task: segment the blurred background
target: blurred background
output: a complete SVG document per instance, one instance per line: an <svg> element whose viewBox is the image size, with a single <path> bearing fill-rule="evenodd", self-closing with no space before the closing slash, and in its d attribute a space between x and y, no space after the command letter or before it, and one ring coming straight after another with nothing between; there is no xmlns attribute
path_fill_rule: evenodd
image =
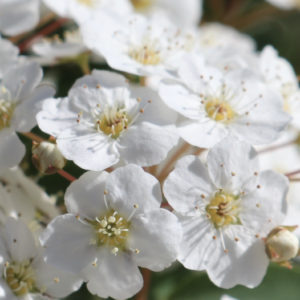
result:
<svg viewBox="0 0 300 300"><path fill-rule="evenodd" d="M293 66L297 74L300 74L300 10L281 10L262 0L204 0L202 23L219 22L233 27L240 31L249 35L254 38L257 44L257 49L261 50L265 45L271 44L278 50L279 54L289 60ZM300 300L300 263L294 262L294 268L290 270L271 264L262 284L257 288L252 290L239 286L229 290L225 290L218 288L211 283L205 273L186 270L177 263L166 271L152 274L148 300L219 300L222 295L226 294L241 300ZM56 78L58 90L57 96L65 96L68 90L77 78L83 75L78 65L69 63L44 69L47 76ZM61 196L69 183L57 175L40 177L39 183L51 194L61 190ZM83 286L80 291L65 299L67 300L92 300L101 299L90 295ZM37 176L37 172L32 165L28 165L29 157L25 157L23 165L29 175ZM79 176L83 171L69 162L66 169L75 176ZM91 68L108 69L106 65L91 65ZM31 144L28 140L21 138L28 147L29 156ZM41 132L36 129L37 134L44 136Z"/></svg>

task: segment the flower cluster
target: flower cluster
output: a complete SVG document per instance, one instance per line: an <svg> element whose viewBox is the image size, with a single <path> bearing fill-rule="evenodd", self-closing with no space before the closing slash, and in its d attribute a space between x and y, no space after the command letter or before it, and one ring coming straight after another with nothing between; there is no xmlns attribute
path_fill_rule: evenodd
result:
<svg viewBox="0 0 300 300"><path fill-rule="evenodd" d="M288 61L279 56L275 48L269 45L259 52L251 38L227 26L213 23L198 26L203 4L198 0L100 0L43 0L12 1L0 0L0 33L13 38L0 38L0 299L62 299L77 290L85 283L89 292L103 298L128 299L143 289L143 277L139 268L159 272L172 265L176 260L188 269L206 272L213 283L221 288L230 288L240 284L250 288L258 286L263 279L270 261L288 267L292 266L290 260L298 255L299 246L297 228L300 210L297 183L293 181L295 162L299 164L300 94L297 75ZM35 181L26 176L25 146L22 141L26 137L32 139L32 161L40 172L39 177L57 172L71 182L64 193L60 192L50 197ZM43 81L43 66L49 67L69 62L78 63L85 75L74 82L66 95L55 97L54 79L48 76L48 82ZM43 18L52 18L55 25L69 22L60 36L34 38L20 44L20 52L27 50L28 56L21 56L17 47L11 42L35 27L44 13L39 24L44 25ZM67 162L78 167L82 175L78 179L63 170ZM90 64L106 65L101 69L89 70Z"/></svg>

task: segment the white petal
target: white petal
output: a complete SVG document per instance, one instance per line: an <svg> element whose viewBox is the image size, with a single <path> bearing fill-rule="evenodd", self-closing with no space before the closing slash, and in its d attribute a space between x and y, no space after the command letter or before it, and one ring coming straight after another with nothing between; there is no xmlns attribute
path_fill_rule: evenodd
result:
<svg viewBox="0 0 300 300"><path fill-rule="evenodd" d="M109 204L118 211L128 217L133 212L135 204L138 206L137 213L159 208L162 200L160 185L156 178L145 172L142 168L135 165L129 165L117 169L109 175L106 182L106 189L108 193Z"/></svg>
<svg viewBox="0 0 300 300"><path fill-rule="evenodd" d="M175 210L181 213L190 213L194 214L197 213L196 206L202 202L201 194L208 198L214 190L214 186L208 174L207 168L202 163L198 157L189 155L179 160L174 171L172 171L165 181L163 189L165 195L168 201Z"/></svg>
<svg viewBox="0 0 300 300"><path fill-rule="evenodd" d="M176 259L180 242L182 237L182 229L175 215L164 209L158 209L160 210L155 210L143 215L139 215L132 220L132 224L130 230L130 237L129 246L133 249L138 249L139 253L134 254L133 259L139 266L148 268L154 271L160 271L170 266Z"/></svg>
<svg viewBox="0 0 300 300"><path fill-rule="evenodd" d="M97 250L93 244L92 246L91 240L94 239L94 233L92 227L84 224L78 220L77 220L75 216L70 214L66 214L55 218L48 226L40 238L42 244L46 246L45 255L46 262L64 270L76 273L80 272L85 267L95 259Z"/></svg>
<svg viewBox="0 0 300 300"><path fill-rule="evenodd" d="M6 131L5 129L0 131L0 169L3 169L12 167L17 165L21 161L25 154L25 147L16 134L8 129Z"/></svg>
<svg viewBox="0 0 300 300"><path fill-rule="evenodd" d="M157 164L161 162L167 155L171 148L175 146L178 141L178 137L174 130L155 125L147 122L142 122L144 123L134 125L129 128L119 139L118 148L123 160L128 163L134 163L143 166L149 166Z"/></svg>
<svg viewBox="0 0 300 300"><path fill-rule="evenodd" d="M242 142L233 137L229 136L216 145L209 151L207 159L208 170L212 180L218 188L227 188L232 191L237 188L239 188L247 181L259 170L257 154L252 146L246 142Z"/></svg>
<svg viewBox="0 0 300 300"><path fill-rule="evenodd" d="M131 256L124 252L116 255L112 254L108 249L103 249L98 255L99 266L94 267L90 267L87 277L89 278L87 285L88 290L93 294L96 294L103 298L112 297L115 299L123 300L131 297L141 289L143 285L143 279L139 270L135 263L132 259Z"/></svg>
<svg viewBox="0 0 300 300"><path fill-rule="evenodd" d="M77 180L70 185L67 190L65 196L65 203L67 208L69 212L75 215L79 215L80 217L85 218L93 219L96 217L102 216L107 210L104 200L105 183L108 173L104 172L96 172L90 171L85 173Z"/></svg>
<svg viewBox="0 0 300 300"><path fill-rule="evenodd" d="M5 224L4 230L6 243L12 260L19 262L35 257L37 253L37 249L36 247L34 238L32 234L25 224L21 221L10 218L8 218Z"/></svg>

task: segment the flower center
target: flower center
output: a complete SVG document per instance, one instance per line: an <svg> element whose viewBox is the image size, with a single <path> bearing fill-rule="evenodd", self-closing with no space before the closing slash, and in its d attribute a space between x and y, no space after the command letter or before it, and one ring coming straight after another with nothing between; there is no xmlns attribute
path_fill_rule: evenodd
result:
<svg viewBox="0 0 300 300"><path fill-rule="evenodd" d="M102 132L107 135L109 135L114 139L118 138L122 131L123 132L128 127L129 121L127 113L122 109L112 108L107 108L101 113L97 119L96 124L96 128L97 130Z"/></svg>
<svg viewBox="0 0 300 300"><path fill-rule="evenodd" d="M152 4L153 0L130 0L132 4L137 11L143 11L149 8Z"/></svg>
<svg viewBox="0 0 300 300"><path fill-rule="evenodd" d="M95 4L93 3L97 0L77 0L79 3L89 7L91 7Z"/></svg>
<svg viewBox="0 0 300 300"><path fill-rule="evenodd" d="M35 289L35 273L33 269L29 260L19 263L14 262L5 264L4 273L3 275L6 282L10 288L16 296L22 296L34 291Z"/></svg>
<svg viewBox="0 0 300 300"><path fill-rule="evenodd" d="M228 225L233 224L240 224L240 221L238 217L239 209L239 197L223 192L217 192L210 202L206 207L206 211L208 214L215 227L218 228Z"/></svg>
<svg viewBox="0 0 300 300"><path fill-rule="evenodd" d="M226 102L217 100L209 100L205 105L205 109L207 113L210 118L216 121L227 122L233 119L235 114L233 110L230 105Z"/></svg>
<svg viewBox="0 0 300 300"><path fill-rule="evenodd" d="M136 61L144 65L158 65L161 61L161 54L157 46L159 45L158 41L154 40L155 41L149 41L145 43L141 44L143 45L138 47L133 47L129 52L129 56Z"/></svg>
<svg viewBox="0 0 300 300"><path fill-rule="evenodd" d="M1 99L0 100L0 130L1 130L10 126L10 122L15 108L15 104L13 102Z"/></svg>
<svg viewBox="0 0 300 300"><path fill-rule="evenodd" d="M96 231L97 238L96 242L98 246L104 245L112 247L112 251L115 255L120 250L125 249L127 239L129 234L130 222L121 216L117 211L111 210L107 214L100 218L98 218L94 221L87 221L93 225Z"/></svg>

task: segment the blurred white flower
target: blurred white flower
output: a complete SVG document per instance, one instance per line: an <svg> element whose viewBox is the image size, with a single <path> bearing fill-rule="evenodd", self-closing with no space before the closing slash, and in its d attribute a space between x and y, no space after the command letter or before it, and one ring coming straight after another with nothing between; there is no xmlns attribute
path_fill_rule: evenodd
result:
<svg viewBox="0 0 300 300"><path fill-rule="evenodd" d="M256 78L246 71L241 70L227 73L224 75L216 69L206 66L203 60L200 56L189 56L182 63L178 72L178 79L164 80L161 84L159 93L164 102L170 107L182 115L182 119L177 124L180 136L188 142L193 145L207 148L211 147L225 137L230 133L239 138L254 144L261 144L268 143L278 138L280 132L286 127L291 118L283 110L283 105L281 97L276 93L269 89Z"/></svg>
<svg viewBox="0 0 300 300"><path fill-rule="evenodd" d="M13 300L23 299L30 300L40 299L42 300L65 297L71 293L79 289L83 281L77 276L71 273L57 269L45 263L43 259L43 248L37 245L31 233L23 222L9 218L2 229L0 237L1 244L0 249L0 256L1 260L0 267L0 286L3 292L0 296L0 299Z"/></svg>
<svg viewBox="0 0 300 300"><path fill-rule="evenodd" d="M179 138L174 125L177 115L164 105L156 93L146 88L130 88L124 77L115 73L103 71L93 71L92 75L86 76L78 80L69 92L68 98L46 100L42 111L38 113L37 118L39 126L42 130L57 138L58 148L67 159L73 160L76 164L85 169L99 171L107 168L119 162L134 163L143 166L150 166L158 163L164 159L171 148L176 145Z"/></svg>
<svg viewBox="0 0 300 300"><path fill-rule="evenodd" d="M205 165L196 156L186 156L180 160L174 170L165 181L164 188L164 193L168 201L177 213L179 220L183 227L183 236L178 259L186 268L196 270L206 270L211 280L217 285L224 288L231 288L239 283L248 287L255 287L261 282L265 274L269 261L265 253L265 245L260 237L265 237L271 229L281 224L286 213L287 202L285 198L288 188L288 182L285 177L272 171L259 172L257 155L252 147L247 143L238 141L232 137L228 137L211 149Z"/></svg>
<svg viewBox="0 0 300 300"><path fill-rule="evenodd" d="M187 27L194 26L199 24L202 13L202 0L148 0L129 0L133 7L137 13L141 13L149 16L153 14L160 13L167 15L171 20L179 26Z"/></svg>
<svg viewBox="0 0 300 300"><path fill-rule="evenodd" d="M4 73L14 66L18 63L18 56L19 52L18 48L13 45L9 40L3 39L0 36L0 81L2 78Z"/></svg>
<svg viewBox="0 0 300 300"><path fill-rule="evenodd" d="M159 181L136 165L127 165L116 170L111 173L88 172L83 175L68 188L65 198L68 214L55 218L50 224L42 236L43 243L46 247L46 261L64 269L83 274L90 292L104 298L111 296L117 299L126 299L134 295L143 286L143 280L139 271L138 266L147 268L154 271L161 271L175 261L182 232L176 217L168 211L160 208L162 198Z"/></svg>
<svg viewBox="0 0 300 300"><path fill-rule="evenodd" d="M279 7L280 8L285 9L300 8L300 1L298 0L266 0L270 3L274 5Z"/></svg>
<svg viewBox="0 0 300 300"><path fill-rule="evenodd" d="M0 0L0 32L10 36L20 34L30 30L38 23L39 19L39 8L40 0Z"/></svg>
<svg viewBox="0 0 300 300"><path fill-rule="evenodd" d="M300 129L300 91L297 76L292 66L285 58L279 57L277 51L271 46L266 46L263 50L260 55L259 64L259 68L263 79L266 84L271 88L279 93L282 97L284 101L284 108L286 112L290 114L293 118L291 124Z"/></svg>
<svg viewBox="0 0 300 300"><path fill-rule="evenodd" d="M77 23L79 25L89 20L92 16L98 17L99 13L103 11L108 12L116 12L122 14L127 14L130 12L131 8L127 0L62 0L43 0L44 4L60 16L74 19Z"/></svg>
<svg viewBox="0 0 300 300"><path fill-rule="evenodd" d="M31 130L36 124L35 115L39 108L40 101L54 95L55 91L50 85L41 85L41 82L43 74L42 70L37 63L23 63L22 65L12 68L4 74L2 81L0 83L0 154L0 169L10 167L17 165L25 154L25 148L17 136L15 132L26 132Z"/></svg>
<svg viewBox="0 0 300 300"><path fill-rule="evenodd" d="M140 15L131 15L125 18L114 15L103 14L100 18L95 18L90 21L85 23L81 28L84 41L88 48L104 56L110 66L115 69L142 76L157 75L163 75L167 76L167 71L174 71L177 67L183 54L187 51L187 46L189 49L189 41L194 37L189 33L182 32L177 26L161 15L155 15L150 18L147 18Z"/></svg>

